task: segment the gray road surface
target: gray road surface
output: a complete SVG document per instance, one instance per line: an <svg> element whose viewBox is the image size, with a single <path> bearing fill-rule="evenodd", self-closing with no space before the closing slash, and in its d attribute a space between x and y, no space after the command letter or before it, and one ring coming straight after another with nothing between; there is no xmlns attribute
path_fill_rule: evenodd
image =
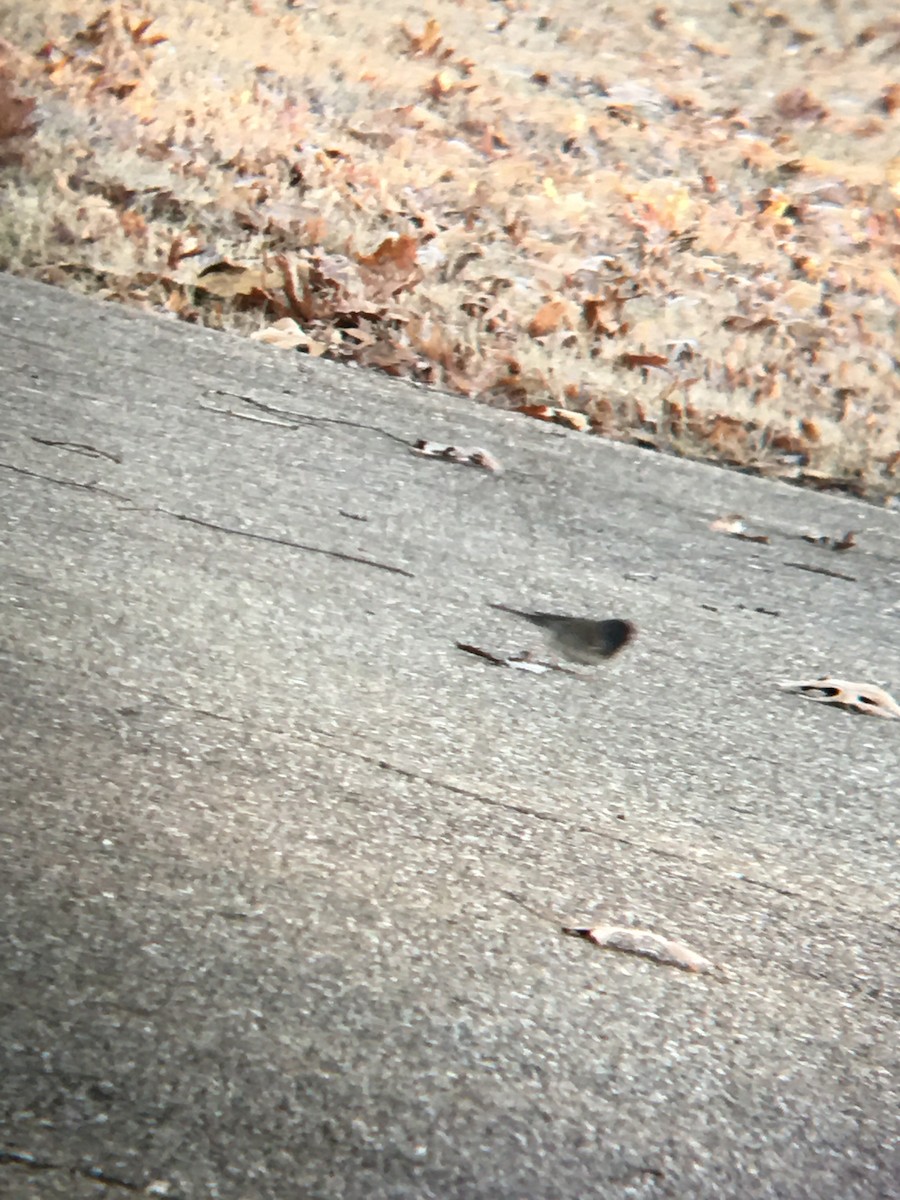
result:
<svg viewBox="0 0 900 1200"><path fill-rule="evenodd" d="M1 277L0 286L2 552L0 1109L3 1199L114 1197L139 1190L169 1200L567 1200L604 1199L879 1200L900 1196L897 869L900 724L857 716L777 690L776 681L831 673L900 690L900 515L603 442L447 397ZM530 647L532 631L486 601L635 619L642 633L611 669L584 678L504 669L456 649L458 639L501 654ZM724 968L700 977L562 935L561 924L630 923L682 940ZM411 454L418 437L488 448L507 468L500 476ZM743 542L708 530L713 517L739 511L770 543ZM839 555L801 537L859 530L859 547Z"/></svg>

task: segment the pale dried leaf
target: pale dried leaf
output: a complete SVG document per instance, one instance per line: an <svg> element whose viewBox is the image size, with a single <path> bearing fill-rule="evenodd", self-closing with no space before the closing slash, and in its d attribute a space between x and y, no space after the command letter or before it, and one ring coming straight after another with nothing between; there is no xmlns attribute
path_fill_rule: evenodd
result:
<svg viewBox="0 0 900 1200"><path fill-rule="evenodd" d="M469 452L469 460L472 465L479 466L487 470L494 472L500 472L502 468L498 460L485 450L481 449L475 449Z"/></svg>
<svg viewBox="0 0 900 1200"><path fill-rule="evenodd" d="M507 658L505 665L512 669L516 669L536 674L541 674L546 673L553 668L548 664L542 663L525 658L517 658L513 656Z"/></svg>
<svg viewBox="0 0 900 1200"><path fill-rule="evenodd" d="M732 534L742 533L746 531L746 525L743 518L740 514L730 514L716 519L709 524L710 531Z"/></svg>
<svg viewBox="0 0 900 1200"><path fill-rule="evenodd" d="M768 545L770 540L768 535L750 533L744 519L738 514L730 514L715 520L709 524L709 530L716 532L720 532L739 540Z"/></svg>
<svg viewBox="0 0 900 1200"><path fill-rule="evenodd" d="M900 707L890 694L876 685L837 679L829 676L824 676L817 679L801 681L782 681L779 686L784 690L797 691L808 698L819 702L835 704L862 713L894 720L900 719Z"/></svg>
<svg viewBox="0 0 900 1200"><path fill-rule="evenodd" d="M287 317L281 319L266 327L255 331L249 335L251 339L283 349L294 349L308 341L307 336L292 318Z"/></svg>
<svg viewBox="0 0 900 1200"><path fill-rule="evenodd" d="M712 973L719 969L715 963L693 950L684 943L647 930L623 926L600 925L593 927L563 927L563 933L586 938L602 948L608 948L650 959L661 964L673 966L692 973Z"/></svg>
<svg viewBox="0 0 900 1200"><path fill-rule="evenodd" d="M584 413L542 404L537 405L526 405L516 410L525 415L540 420L562 425L580 432L586 432L590 427L590 420Z"/></svg>
<svg viewBox="0 0 900 1200"><path fill-rule="evenodd" d="M502 467L498 460L487 451L481 448L465 449L452 445L446 445L427 441L420 438L410 450L421 457L436 458L461 464L476 466L495 473L502 471Z"/></svg>
<svg viewBox="0 0 900 1200"><path fill-rule="evenodd" d="M220 298L229 299L239 296L247 296L256 291L261 292L278 285L281 281L277 272L267 267L247 267L222 260L204 269L197 276L195 286Z"/></svg>

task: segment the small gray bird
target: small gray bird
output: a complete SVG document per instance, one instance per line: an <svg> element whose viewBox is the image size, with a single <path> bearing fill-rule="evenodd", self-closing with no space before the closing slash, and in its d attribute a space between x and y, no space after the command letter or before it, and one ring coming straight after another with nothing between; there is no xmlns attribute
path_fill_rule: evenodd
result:
<svg viewBox="0 0 900 1200"><path fill-rule="evenodd" d="M513 614L543 629L557 652L569 660L585 665L596 665L611 658L636 636L637 628L632 622L620 619L595 620L541 612L526 612L501 603L491 603L490 607Z"/></svg>

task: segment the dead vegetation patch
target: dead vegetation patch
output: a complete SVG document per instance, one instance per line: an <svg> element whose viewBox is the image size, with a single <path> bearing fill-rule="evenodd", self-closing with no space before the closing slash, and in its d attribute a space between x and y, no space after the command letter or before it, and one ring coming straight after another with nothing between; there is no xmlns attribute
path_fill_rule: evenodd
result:
<svg viewBox="0 0 900 1200"><path fill-rule="evenodd" d="M595 9L572 0L405 4L192 0L84 5L55 0L41 6L0 3L7 40L0 48L0 265L17 273L212 326L254 334L294 351L354 362L593 433L887 501L900 492L900 22L875 4L636 5L619 0Z"/></svg>

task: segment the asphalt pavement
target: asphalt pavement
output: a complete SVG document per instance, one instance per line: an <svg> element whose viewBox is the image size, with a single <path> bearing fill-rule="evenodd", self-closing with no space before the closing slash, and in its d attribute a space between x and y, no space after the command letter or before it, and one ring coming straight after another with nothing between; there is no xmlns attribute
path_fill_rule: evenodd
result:
<svg viewBox="0 0 900 1200"><path fill-rule="evenodd" d="M151 1195L168 1200L658 1200L886 1200L900 1196L900 1031L898 1027L900 723L846 712L777 687L826 674L900 691L900 513L600 440L383 378L0 276L0 513L0 879L0 1195L5 1200ZM575 674L521 670L457 648L460 642L500 658L541 645L538 633L488 603L634 620L639 636L607 668ZM629 925L680 941L717 965L703 975L564 935L562 926ZM417 439L489 451L501 473L412 453ZM709 529L714 519L738 512L756 541ZM844 552L805 539L851 531L858 543Z"/></svg>

